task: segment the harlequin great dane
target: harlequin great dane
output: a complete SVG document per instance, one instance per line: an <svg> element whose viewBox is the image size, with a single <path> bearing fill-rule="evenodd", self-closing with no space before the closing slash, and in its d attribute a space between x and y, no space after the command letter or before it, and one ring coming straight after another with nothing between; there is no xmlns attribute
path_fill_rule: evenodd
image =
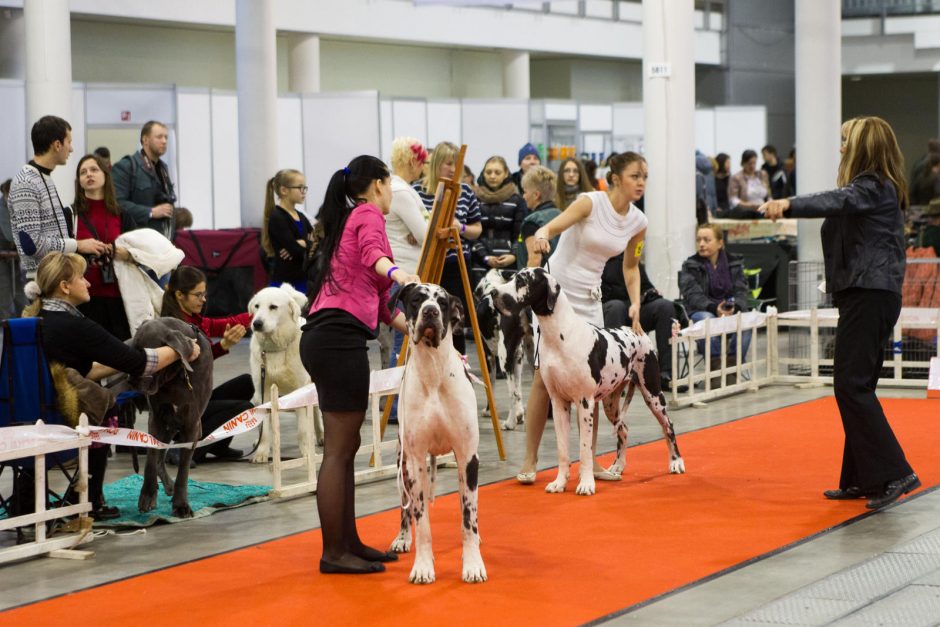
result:
<svg viewBox="0 0 940 627"><path fill-rule="evenodd" d="M400 532L391 545L393 552L406 552L410 549L412 521L416 524L416 557L409 579L413 583L432 583L435 578L428 507L433 497L433 484L436 467L434 457L453 451L457 462L462 519L463 553L462 579L467 582L482 582L488 578L479 548L480 541L477 522L478 448L479 437L475 393L461 357L452 344L451 334L462 322L461 302L437 285L413 283L405 285L397 294L407 321L411 350L402 381L398 413L400 450L398 459L400 476L399 482L402 504ZM431 472L429 477L427 457L431 454Z"/></svg>
<svg viewBox="0 0 940 627"><path fill-rule="evenodd" d="M530 364L534 363L533 352L532 326L528 315L521 311L511 315L499 312L493 302L492 294L495 289L510 280L514 272L507 273L494 268L487 273L474 290L476 301L476 311L481 335L488 353L488 367L492 378L494 361L506 373L511 402L511 409L502 424L503 429L512 430L524 420L525 409L522 398L522 375L523 355L526 355Z"/></svg>
<svg viewBox="0 0 940 627"><path fill-rule="evenodd" d="M542 268L527 268L516 274L514 280L496 289L493 299L501 311L512 312L529 305L539 321L539 370L552 402L559 460L558 475L546 488L546 492L563 492L567 484L570 464L568 449L570 423L569 406L576 403L580 428L580 480L575 492L582 495L594 494L592 435L595 402L602 399L606 415L614 426L617 437L617 458L608 471L619 476L626 462L627 428L624 418L635 389L638 385L645 401L662 426L669 452L669 469L671 473L683 473L685 468L676 443L673 426L666 413L666 402L661 390L658 362L648 335L638 335L629 328L601 329L584 321L576 315L557 281ZM626 392L622 407L619 400L626 387Z"/></svg>

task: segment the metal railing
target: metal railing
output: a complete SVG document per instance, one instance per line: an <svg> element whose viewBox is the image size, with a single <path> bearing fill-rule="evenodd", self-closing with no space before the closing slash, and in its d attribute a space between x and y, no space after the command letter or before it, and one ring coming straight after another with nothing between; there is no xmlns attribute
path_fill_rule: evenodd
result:
<svg viewBox="0 0 940 627"><path fill-rule="evenodd" d="M842 0L842 18L882 17L900 15L914 15L940 13L940 0Z"/></svg>

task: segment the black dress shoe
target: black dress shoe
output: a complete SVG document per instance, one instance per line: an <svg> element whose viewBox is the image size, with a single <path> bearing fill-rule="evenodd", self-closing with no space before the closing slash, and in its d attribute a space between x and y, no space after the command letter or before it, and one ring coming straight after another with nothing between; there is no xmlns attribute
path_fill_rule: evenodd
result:
<svg viewBox="0 0 940 627"><path fill-rule="evenodd" d="M915 473L903 478L887 483L883 493L870 499L866 505L867 509L878 509L888 505L894 502L902 496L921 486L921 482Z"/></svg>
<svg viewBox="0 0 940 627"><path fill-rule="evenodd" d="M105 505L102 505L97 508L93 509L90 516L96 521L112 520L120 517L121 514L119 508Z"/></svg>
<svg viewBox="0 0 940 627"><path fill-rule="evenodd" d="M370 574L384 572L385 568L384 564L377 562L366 562L367 566L363 567L355 567L329 563L321 559L319 566L321 574Z"/></svg>
<svg viewBox="0 0 940 627"><path fill-rule="evenodd" d="M824 497L831 500L845 500L866 498L873 495L870 493L864 491L856 486L852 486L845 489L837 489L827 490L823 492Z"/></svg>

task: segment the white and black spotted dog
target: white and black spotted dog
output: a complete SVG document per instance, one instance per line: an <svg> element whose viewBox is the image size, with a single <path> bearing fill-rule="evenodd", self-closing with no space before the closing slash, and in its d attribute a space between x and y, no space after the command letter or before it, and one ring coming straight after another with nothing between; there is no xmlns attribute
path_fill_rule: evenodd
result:
<svg viewBox="0 0 940 627"><path fill-rule="evenodd" d="M391 545L393 551L401 553L410 550L412 524L416 525L416 557L409 579L413 583L432 583L435 577L428 508L433 496L435 457L453 451L457 462L462 519L463 557L462 577L465 582L482 582L488 578L479 548L480 542L477 519L478 451L479 436L475 393L461 357L452 344L451 332L462 324L461 302L437 285L413 283L404 286L397 295L407 321L411 354L406 366L401 388L398 413L400 446L399 460L402 507L400 532ZM427 456L432 456L429 474Z"/></svg>
<svg viewBox="0 0 940 627"><path fill-rule="evenodd" d="M617 458L608 471L618 476L626 465L627 428L624 415L637 385L647 405L661 424L668 448L670 473L683 473L686 467L677 447L673 426L666 412L666 402L661 390L659 367L650 337L637 334L628 327L601 329L584 321L576 315L556 280L542 268L527 268L516 274L514 280L496 289L493 297L501 311L511 312L530 306L537 317L539 328L538 348L540 373L552 401L559 460L558 477L545 488L547 492L564 492L569 476L569 406L576 404L580 429L580 480L575 493L583 495L594 494L592 435L594 406L598 400L603 401L605 412L615 429L617 437ZM622 406L620 399L625 390Z"/></svg>
<svg viewBox="0 0 940 627"><path fill-rule="evenodd" d="M481 336L487 350L488 366L491 378L494 372L494 363L507 374L507 383L510 395L511 405L509 412L502 424L503 429L512 430L524 420L525 409L522 396L522 378L523 356L526 356L530 364L534 363L532 326L528 315L523 312L501 313L494 304L492 295L495 289L510 280L515 272L507 272L493 268L487 273L474 290L476 301L476 310Z"/></svg>

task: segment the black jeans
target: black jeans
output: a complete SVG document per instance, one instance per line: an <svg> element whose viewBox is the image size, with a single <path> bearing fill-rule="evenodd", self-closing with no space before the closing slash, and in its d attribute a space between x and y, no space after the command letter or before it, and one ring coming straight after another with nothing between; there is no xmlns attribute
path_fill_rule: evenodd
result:
<svg viewBox="0 0 940 627"><path fill-rule="evenodd" d="M640 313L640 324L645 332L655 332L658 359L662 376L671 376L672 354L669 342L672 332L672 322L676 315L674 302L664 298L660 298L641 305ZM615 299L603 302L604 327L614 328L633 324L628 315L628 308L625 301Z"/></svg>
<svg viewBox="0 0 940 627"><path fill-rule="evenodd" d="M913 472L889 424L876 395L876 388L887 344L901 309L901 294L880 290L851 288L836 293L834 299L839 312L834 359L834 394L838 404L845 433L845 439L840 488L858 487L864 490L879 490L885 483L905 477Z"/></svg>
<svg viewBox="0 0 940 627"><path fill-rule="evenodd" d="M202 426L202 436L205 437L230 419L252 407L251 400L254 393L253 383L250 374L246 373L238 376L220 385L213 390L206 408L201 418ZM205 458L207 453L213 453L227 449L231 442L232 438L225 438L208 446L197 449L194 458L198 462Z"/></svg>

